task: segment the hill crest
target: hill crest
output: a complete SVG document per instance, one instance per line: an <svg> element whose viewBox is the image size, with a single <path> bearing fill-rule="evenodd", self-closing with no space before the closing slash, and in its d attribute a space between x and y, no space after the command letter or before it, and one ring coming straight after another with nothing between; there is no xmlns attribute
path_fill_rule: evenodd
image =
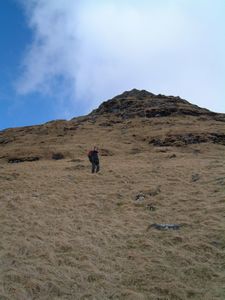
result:
<svg viewBox="0 0 225 300"><path fill-rule="evenodd" d="M123 92L123 93L107 101L105 101L96 109L91 112L88 116L97 116L107 114L112 114L123 118L124 119L136 117L145 117L149 118L154 117L163 117L171 115L189 115L196 116L203 115L214 116L217 114L207 109L199 107L183 99L178 96L168 96L160 94L156 95L145 90L132 89L132 90Z"/></svg>

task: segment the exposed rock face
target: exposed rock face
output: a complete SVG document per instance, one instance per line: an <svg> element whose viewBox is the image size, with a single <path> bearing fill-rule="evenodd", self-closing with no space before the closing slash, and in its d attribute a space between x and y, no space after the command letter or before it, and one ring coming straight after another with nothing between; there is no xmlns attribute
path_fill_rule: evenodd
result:
<svg viewBox="0 0 225 300"><path fill-rule="evenodd" d="M155 95L152 93L142 90L133 89L133 90L124 92L120 95L115 97L112 99L102 103L99 108L93 111L89 116L96 116L106 114L113 114L120 117L124 119L136 117L144 117L148 118L157 117L162 117L179 114L196 116L203 115L208 115L212 116L216 115L216 114L206 109L198 107L179 97L159 95Z"/></svg>
<svg viewBox="0 0 225 300"><path fill-rule="evenodd" d="M31 156L29 157L16 157L10 158L8 159L8 163L14 163L29 162L37 161L41 158L37 156Z"/></svg>
<svg viewBox="0 0 225 300"><path fill-rule="evenodd" d="M5 145L3 144L7 144L13 141L12 139L0 137L0 144Z"/></svg>
<svg viewBox="0 0 225 300"><path fill-rule="evenodd" d="M166 137L162 138L154 138L149 141L149 144L153 144L155 146L183 146L191 144L197 144L211 142L217 144L225 145L225 134L209 133L189 133L187 134L167 135Z"/></svg>

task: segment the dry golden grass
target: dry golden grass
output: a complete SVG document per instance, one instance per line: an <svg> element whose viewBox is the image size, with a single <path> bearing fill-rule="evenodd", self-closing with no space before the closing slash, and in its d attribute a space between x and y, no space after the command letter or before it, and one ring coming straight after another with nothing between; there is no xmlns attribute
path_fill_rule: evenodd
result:
<svg viewBox="0 0 225 300"><path fill-rule="evenodd" d="M99 126L107 119L100 117L94 124L89 121L79 124L78 129L64 130L65 126L74 126L75 122L57 122L30 129L25 128L8 130L2 136L15 137L15 141L0 147L0 230L1 234L0 247L0 300L47 299L149 299L155 300L202 299L206 300L225 299L225 225L224 221L225 177L225 146L214 144L199 144L182 147L156 147L148 145L148 138L169 133L192 132L224 132L224 123L192 117L137 119L128 120L110 127ZM86 153L95 143L101 148L112 151L113 155L101 156L101 173L92 175ZM7 157L40 155L40 161L8 164ZM154 223L171 223L184 224L179 230L171 230L159 231L148 226ZM52 152L62 152L66 158L58 161L51 160ZM140 191L146 195L144 202L140 204L135 203L135 197ZM146 206L152 202L156 211L149 210ZM194 174L200 175L195 182L191 179Z"/></svg>

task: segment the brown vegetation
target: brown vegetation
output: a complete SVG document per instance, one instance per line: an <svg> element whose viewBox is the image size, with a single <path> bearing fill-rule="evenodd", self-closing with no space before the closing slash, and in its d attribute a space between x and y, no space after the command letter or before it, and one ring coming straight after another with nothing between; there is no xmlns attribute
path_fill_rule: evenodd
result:
<svg viewBox="0 0 225 300"><path fill-rule="evenodd" d="M10 129L0 132L0 230L1 234L0 247L0 299L16 300L27 299L132 299L167 300L201 299L208 300L225 298L225 234L224 214L225 184L225 143L216 143L210 137L223 136L225 128L222 115L216 115L201 109L202 114L185 114L181 112L165 116L143 117L134 116L135 109L141 110L137 103L146 100L146 93L133 92L121 96L131 102L128 111L119 115L115 112L96 111L88 116L67 121L54 121L38 126ZM91 175L87 152L96 143L100 149L101 173ZM153 224L177 224L182 225L174 230L167 228L158 231ZM10 158L18 159L39 157L38 161L26 161L19 163L7 163ZM176 98L176 107L182 104L184 110L191 110L192 106ZM183 136L195 139L195 143L184 142ZM154 97L160 100L162 105L166 106L165 96ZM55 160L52 154L60 154L63 159ZM164 145L148 142L154 140L162 141ZM206 137L203 143L195 137Z"/></svg>

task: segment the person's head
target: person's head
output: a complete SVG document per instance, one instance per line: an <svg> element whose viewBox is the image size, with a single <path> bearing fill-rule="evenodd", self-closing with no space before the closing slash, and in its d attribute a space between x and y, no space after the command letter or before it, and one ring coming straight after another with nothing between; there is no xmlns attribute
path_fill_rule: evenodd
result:
<svg viewBox="0 0 225 300"><path fill-rule="evenodd" d="M98 147L96 146L94 146L94 151L98 151Z"/></svg>

